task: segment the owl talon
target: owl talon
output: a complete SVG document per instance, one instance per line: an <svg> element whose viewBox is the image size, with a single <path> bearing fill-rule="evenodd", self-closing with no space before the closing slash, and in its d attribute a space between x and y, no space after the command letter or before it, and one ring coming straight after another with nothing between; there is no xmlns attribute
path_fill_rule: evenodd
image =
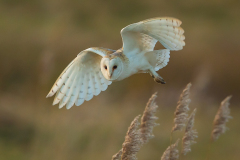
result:
<svg viewBox="0 0 240 160"><path fill-rule="evenodd" d="M162 77L156 77L155 76L154 81L158 83L165 84L166 83Z"/></svg>
<svg viewBox="0 0 240 160"><path fill-rule="evenodd" d="M159 83L164 84L166 83L162 77L161 77L153 68L149 70L149 74L151 75L155 82Z"/></svg>

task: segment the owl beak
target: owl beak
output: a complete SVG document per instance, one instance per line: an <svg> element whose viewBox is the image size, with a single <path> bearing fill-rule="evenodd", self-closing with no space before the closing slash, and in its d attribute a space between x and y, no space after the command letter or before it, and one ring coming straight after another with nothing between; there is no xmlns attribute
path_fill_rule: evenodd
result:
<svg viewBox="0 0 240 160"><path fill-rule="evenodd" d="M109 79L111 79L113 72L109 71L108 74Z"/></svg>

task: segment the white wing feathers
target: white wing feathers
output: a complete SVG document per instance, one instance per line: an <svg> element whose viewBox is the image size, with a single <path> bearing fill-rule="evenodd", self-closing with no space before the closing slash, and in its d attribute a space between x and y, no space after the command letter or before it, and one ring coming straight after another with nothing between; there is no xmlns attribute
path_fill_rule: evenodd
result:
<svg viewBox="0 0 240 160"><path fill-rule="evenodd" d="M81 52L80 52L78 56L69 64L59 77L55 83L47 96L47 97L51 97L56 93L55 99L54 100L53 105L59 103L59 109L66 105L67 109L70 109L74 104L78 106L82 104L85 100L88 101L92 99L94 95L98 95L101 91L105 91L112 82L105 79L101 71L100 66L101 58L106 55L113 52L113 51L107 49L99 48L90 48Z"/></svg>
<svg viewBox="0 0 240 160"><path fill-rule="evenodd" d="M155 71L157 71L162 68L166 66L168 64L170 56L170 50L168 49L163 49L159 50L156 50L145 53L145 56L148 60L153 67L154 65Z"/></svg>
<svg viewBox="0 0 240 160"><path fill-rule="evenodd" d="M185 36L183 35L184 31L180 26L182 22L180 20L173 18L165 17L167 18L156 18L150 19L129 25L122 29L121 32L123 43L123 52L126 54L136 50L136 49L142 51L152 51L157 41L159 41L162 45L168 49L173 50L181 50L185 45L185 41L184 43Z"/></svg>
<svg viewBox="0 0 240 160"><path fill-rule="evenodd" d="M156 50L157 54L157 59L156 57L157 62L155 66L155 71L157 71L162 68L166 66L168 64L170 56L170 50L168 49L164 49L162 50Z"/></svg>

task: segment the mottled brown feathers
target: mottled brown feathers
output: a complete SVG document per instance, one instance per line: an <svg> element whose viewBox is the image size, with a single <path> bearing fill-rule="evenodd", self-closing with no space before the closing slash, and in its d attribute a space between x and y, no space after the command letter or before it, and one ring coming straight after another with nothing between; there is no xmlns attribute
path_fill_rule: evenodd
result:
<svg viewBox="0 0 240 160"><path fill-rule="evenodd" d="M123 54L123 48L121 48L116 51L112 53L105 56L105 58L109 58L110 60L118 57L123 61L121 62L124 62L126 66L129 62L129 59L127 58L125 54Z"/></svg>

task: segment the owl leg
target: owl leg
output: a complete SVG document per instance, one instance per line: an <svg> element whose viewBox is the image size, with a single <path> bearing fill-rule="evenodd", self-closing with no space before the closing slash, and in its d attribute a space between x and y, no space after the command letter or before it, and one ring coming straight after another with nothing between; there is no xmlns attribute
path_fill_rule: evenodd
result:
<svg viewBox="0 0 240 160"><path fill-rule="evenodd" d="M150 71L148 71L151 76L153 77L154 81L158 83L165 84L166 83L162 77L152 68L150 69L148 70Z"/></svg>

